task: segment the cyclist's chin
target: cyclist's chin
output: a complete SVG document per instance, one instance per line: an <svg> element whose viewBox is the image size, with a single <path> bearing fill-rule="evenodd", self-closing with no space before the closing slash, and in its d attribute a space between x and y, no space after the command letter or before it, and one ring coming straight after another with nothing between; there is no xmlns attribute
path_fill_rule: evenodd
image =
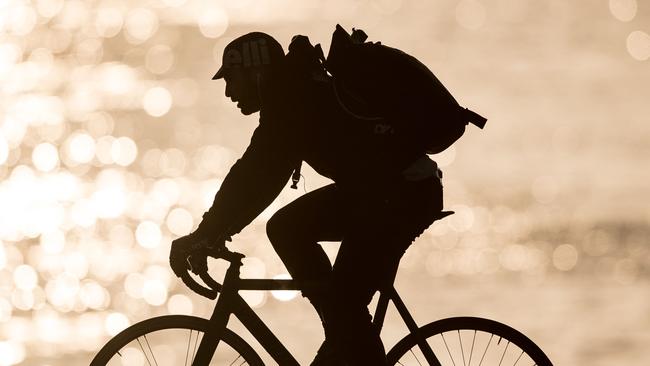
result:
<svg viewBox="0 0 650 366"><path fill-rule="evenodd" d="M248 104L245 104L240 102L240 103L237 104L237 106L240 110L243 115L249 115L259 111L259 107Z"/></svg>

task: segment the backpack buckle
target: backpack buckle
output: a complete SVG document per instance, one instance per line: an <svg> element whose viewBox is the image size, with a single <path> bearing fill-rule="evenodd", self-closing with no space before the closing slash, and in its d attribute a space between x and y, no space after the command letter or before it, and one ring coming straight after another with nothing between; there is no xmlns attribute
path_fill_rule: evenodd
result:
<svg viewBox="0 0 650 366"><path fill-rule="evenodd" d="M300 161L294 169L291 179L292 179L292 184L290 187L293 189L297 189L297 185L300 179L301 173L301 169L302 161Z"/></svg>

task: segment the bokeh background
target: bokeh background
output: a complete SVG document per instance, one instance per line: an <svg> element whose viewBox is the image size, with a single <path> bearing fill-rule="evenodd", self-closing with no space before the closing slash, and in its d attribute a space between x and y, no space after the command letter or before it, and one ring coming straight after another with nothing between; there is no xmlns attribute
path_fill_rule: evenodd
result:
<svg viewBox="0 0 650 366"><path fill-rule="evenodd" d="M407 251L396 284L419 323L447 316L472 315L495 318L523 331L541 346L557 365L648 365L650 361L650 168L650 2L642 0L528 0L234 1L173 0L127 1L0 0L0 365L85 365L108 338L128 325L155 315L181 313L209 316L212 303L188 292L171 273L166 262L171 240L196 228L231 164L241 155L257 122L256 116L243 117L223 94L224 82L209 80L220 64L222 48L230 39L254 29L271 33L286 47L293 34L305 34L327 50L335 23L364 29L370 38L412 53L430 67L462 104L490 118L484 131L472 127L456 145L435 158L444 170L445 204L457 214L433 226ZM305 301L294 293L269 294L252 292L243 294L302 362L308 363L323 337L318 320ZM231 247L246 254L244 276L276 277L286 272L264 235L264 222L276 208L328 182L306 167L300 191L287 189L252 225L236 237ZM404 334L403 325L389 320L383 336L388 348ZM336 255L336 243L324 243L330 255Z"/></svg>

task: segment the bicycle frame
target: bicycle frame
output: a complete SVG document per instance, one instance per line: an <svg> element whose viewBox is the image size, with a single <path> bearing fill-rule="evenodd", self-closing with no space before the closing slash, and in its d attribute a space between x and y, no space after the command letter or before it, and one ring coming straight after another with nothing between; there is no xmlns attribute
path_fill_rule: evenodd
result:
<svg viewBox="0 0 650 366"><path fill-rule="evenodd" d="M241 260L232 261L226 272L220 294L210 319L211 326L202 338L194 360L191 366L201 366L208 365L217 347L231 315L235 315L245 327L279 365L300 365L294 357L238 293L241 290L302 290L308 288L322 287L324 284L312 283L303 283L293 280L253 279L239 279ZM411 334L419 334L419 328L392 284L390 288L382 290L380 296L373 320L373 324L380 332L384 321L389 302L392 301ZM441 366L425 339L420 337L418 344L427 361L431 365Z"/></svg>

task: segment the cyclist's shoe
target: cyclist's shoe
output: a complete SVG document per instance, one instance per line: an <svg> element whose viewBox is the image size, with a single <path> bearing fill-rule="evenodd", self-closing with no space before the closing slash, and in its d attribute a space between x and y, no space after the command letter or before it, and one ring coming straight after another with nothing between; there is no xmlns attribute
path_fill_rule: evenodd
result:
<svg viewBox="0 0 650 366"><path fill-rule="evenodd" d="M314 359L310 364L310 366L341 366L346 364L340 357L334 348L331 341L330 343L327 339L322 343Z"/></svg>

